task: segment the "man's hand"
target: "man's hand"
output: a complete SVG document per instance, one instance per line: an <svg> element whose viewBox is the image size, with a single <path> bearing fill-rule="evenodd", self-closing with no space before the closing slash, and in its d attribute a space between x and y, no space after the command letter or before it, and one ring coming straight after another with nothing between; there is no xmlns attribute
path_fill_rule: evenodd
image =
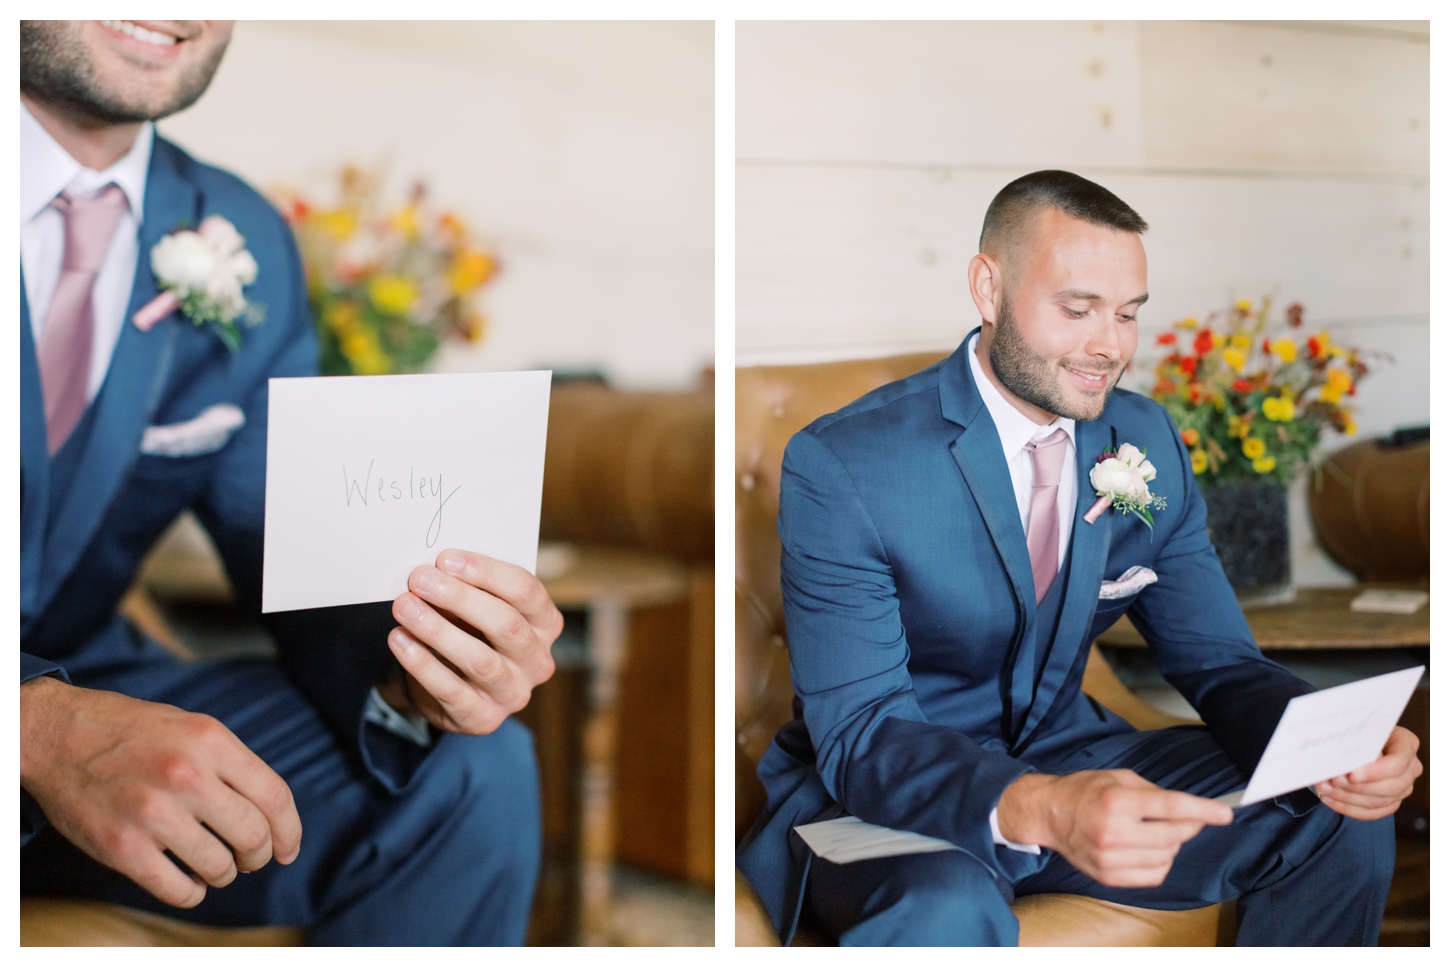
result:
<svg viewBox="0 0 1450 967"><path fill-rule="evenodd" d="M389 636L389 646L406 673L406 700L440 730L485 735L497 729L508 716L526 706L533 688L548 679L555 669L549 649L562 630L564 619L537 578L522 568L483 555L449 549L438 555L437 566L422 565L411 572L407 591L394 600L393 615L400 624ZM397 691L379 691L396 708Z"/></svg>
<svg viewBox="0 0 1450 967"><path fill-rule="evenodd" d="M1229 825L1233 810L1221 803L1179 792L1163 790L1128 770L1086 771L1060 777L1028 772L1006 788L998 804L998 824L1003 837L1011 842L1040 845L1061 853L1073 866L1107 886L1123 887L1157 886L1165 879L1181 844L1197 835L1204 825Z"/></svg>
<svg viewBox="0 0 1450 967"><path fill-rule="evenodd" d="M1324 804L1343 815L1362 820L1373 820L1394 813L1402 801L1412 793L1414 781L1424 772L1416 753L1420 743L1413 733L1397 725L1393 730L1379 758L1345 775L1317 784L1316 790Z"/></svg>
<svg viewBox="0 0 1450 967"><path fill-rule="evenodd" d="M274 857L282 864L292 863L300 850L301 824L288 785L217 719L111 692L74 687L52 678L38 678L21 685L21 782L60 833L94 859L124 874L163 901L183 908L197 905L209 886L224 887L241 872L257 870ZM195 872L190 876L164 854L168 851Z"/></svg>

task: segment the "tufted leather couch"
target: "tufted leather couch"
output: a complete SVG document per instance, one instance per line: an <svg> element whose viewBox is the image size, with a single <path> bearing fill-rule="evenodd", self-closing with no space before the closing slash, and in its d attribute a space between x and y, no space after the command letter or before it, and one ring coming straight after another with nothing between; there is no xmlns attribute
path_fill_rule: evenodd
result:
<svg viewBox="0 0 1450 967"><path fill-rule="evenodd" d="M791 688L779 578L780 545L776 530L781 463L785 446L792 435L819 416L832 411L879 386L922 369L945 355L937 353L801 366L764 366L736 370L736 594L736 668L735 715L736 837L738 841L762 809L766 796L754 769L778 728L791 717ZM1215 944L1221 926L1229 931L1232 917L1220 917L1219 905L1185 911L1144 910L1077 896L1048 895L1020 899L1012 906L1020 921L1023 946L1206 946ZM1119 682L1094 646L1082 688L1139 728L1160 728L1183 722L1141 702ZM736 933L739 946L779 945L759 898L736 871ZM797 945L820 944L807 926L797 934Z"/></svg>

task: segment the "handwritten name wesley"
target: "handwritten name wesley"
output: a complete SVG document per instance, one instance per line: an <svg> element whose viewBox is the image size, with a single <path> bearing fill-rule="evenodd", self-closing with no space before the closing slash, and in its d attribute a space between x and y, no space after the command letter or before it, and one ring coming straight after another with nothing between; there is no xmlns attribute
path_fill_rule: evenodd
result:
<svg viewBox="0 0 1450 967"><path fill-rule="evenodd" d="M394 502L421 500L436 501L436 509L429 522L425 537L426 546L430 548L436 543L441 532L444 506L463 485L456 485L444 495L443 473L433 476L417 474L410 466L406 492L403 488L401 478L389 479L380 474L374 481L373 472L375 460L369 462L367 473L362 479L348 473L346 464L342 464L346 507L353 507L355 499L361 508Z"/></svg>

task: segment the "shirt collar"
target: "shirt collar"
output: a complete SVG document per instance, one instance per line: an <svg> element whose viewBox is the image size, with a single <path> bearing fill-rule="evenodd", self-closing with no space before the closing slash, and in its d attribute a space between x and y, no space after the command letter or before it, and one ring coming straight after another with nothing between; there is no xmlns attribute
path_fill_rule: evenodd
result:
<svg viewBox="0 0 1450 967"><path fill-rule="evenodd" d="M1075 449L1075 421L1060 415L1048 425L1038 425L1010 404L983 371L975 351L981 334L970 337L967 349L967 355L973 379L987 409L992 418L1003 446L1005 456L1009 463L1032 440L1042 440L1059 428L1067 432L1069 445Z"/></svg>
<svg viewBox="0 0 1450 967"><path fill-rule="evenodd" d="M100 172L84 167L59 145L21 102L19 140L20 182L19 212L22 225L30 221L42 212L61 191L68 190L75 194L89 194L114 181L125 193L131 213L139 226L142 219L146 183L154 136L154 125L148 121L143 124L131 149L107 170Z"/></svg>

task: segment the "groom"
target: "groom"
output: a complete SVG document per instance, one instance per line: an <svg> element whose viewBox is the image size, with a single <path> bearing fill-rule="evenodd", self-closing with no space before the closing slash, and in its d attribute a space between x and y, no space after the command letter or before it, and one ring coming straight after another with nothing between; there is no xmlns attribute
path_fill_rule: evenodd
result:
<svg viewBox="0 0 1450 967"><path fill-rule="evenodd" d="M25 22L21 30L20 170L22 291L19 323L21 422L21 891L85 895L216 925L284 924L305 927L313 944L517 944L523 940L541 850L537 774L529 732L508 718L553 671L550 649L563 619L532 574L478 554L449 549L416 571L393 604L266 615L280 659L180 663L115 613L145 551L181 510L192 509L217 544L242 607L259 610L268 378L315 375L317 350L303 272L289 229L267 202L241 180L195 160L156 134L151 122L187 107L204 92L226 48L232 24L212 21ZM177 311L147 327L134 319L159 294L149 255L164 235L215 215L236 226L258 267L245 296L267 309L264 322L244 330L237 352Z"/></svg>
<svg viewBox="0 0 1450 967"><path fill-rule="evenodd" d="M769 805L739 849L738 860L787 941L802 911L843 944L1012 945L1018 941L1012 899L1038 893L1075 893L1142 907L1184 910L1238 897L1241 944L1374 945L1394 863L1393 813L1420 773L1415 736L1398 727L1378 760L1341 778L1235 812L1212 799L1245 783L1288 701L1311 687L1259 653L1213 550L1188 454L1163 408L1115 386L1137 348L1138 311L1148 298L1143 219L1107 189L1065 171L1041 171L1011 182L991 202L968 278L982 323L948 359L817 420L789 442L781 472L782 584L797 712L759 763ZM1163 674L1196 708L1207 725L1140 733L1080 691L1090 642L1126 612L1143 633ZM871 823L948 840L962 849L838 865L812 856L792 827L847 814ZM1094 518L1089 473L1100 453L1130 446L1153 456L1154 527L1112 509ZM1157 581L1132 580L1137 567L1152 569Z"/></svg>

